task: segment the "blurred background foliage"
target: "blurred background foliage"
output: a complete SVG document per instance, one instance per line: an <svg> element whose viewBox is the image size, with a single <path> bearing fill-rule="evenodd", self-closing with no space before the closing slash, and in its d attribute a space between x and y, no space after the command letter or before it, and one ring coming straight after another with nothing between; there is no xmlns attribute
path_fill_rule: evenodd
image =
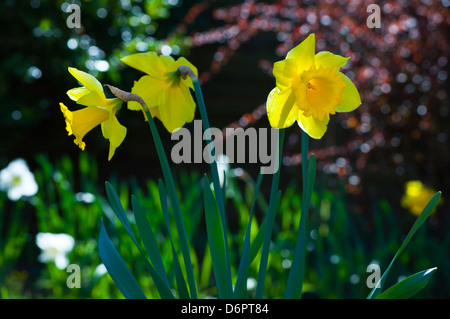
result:
<svg viewBox="0 0 450 319"><path fill-rule="evenodd" d="M154 147L141 114L122 109L118 118L128 129L128 135L110 162L106 161L108 146L97 128L85 137L86 151L81 153L66 132L58 102L69 102L65 92L78 85L66 70L70 66L89 72L102 81L129 90L141 74L121 63L119 58L132 53L155 50L162 54L187 57L198 69L211 125L217 127L269 127L264 106L267 95L273 87L272 65L313 31L316 35L316 51L326 50L352 58L343 70L358 87L363 103L355 112L335 115L323 140L311 140L310 147L318 159L318 181L310 221L310 272L306 274L307 290L319 297L365 297L368 292L365 282L365 267L376 258L384 268L414 220L414 216L400 205L406 181L417 180L443 193L444 202L417 236L390 275L392 280L435 265L439 268L422 297L449 297L450 252L448 182L450 177L448 144L450 107L448 95L450 2L420 0L376 1L381 8L381 29L369 29L366 24L368 1L333 0L323 1L222 1L152 0L88 1L4 0L0 4L0 169L19 156L26 159L39 185L39 192L32 198L11 202L3 191L0 195L2 253L0 281L2 297L120 297L109 276L93 275L100 262L96 246L100 217L107 215L103 184L105 180L113 180L125 204L131 193L141 192L147 208L158 211L155 181L161 174ZM299 214L300 128L294 127L287 130L283 161L281 186L284 194L274 235L277 240L270 260L271 294L276 295L284 278ZM36 258L39 251L34 242L35 233L44 231L69 233L77 241L70 260L82 264L82 289L69 289L64 285L68 274L51 264L40 264ZM210 279L208 270L200 274L206 240L194 231L202 227L201 208L194 205L199 195L188 185L197 180L194 175L207 169L197 164L173 167L185 205L201 214L189 225L198 255L197 270L206 288ZM257 168L243 164L230 205L230 218L237 235L246 228L240 224L250 204L252 182L246 176L256 176ZM139 267L138 254L118 230L119 250L130 267ZM66 24L69 3L80 4L82 28L70 30ZM168 152L173 143L161 124L157 123ZM152 283L147 275L139 279L151 297ZM81 194L86 192L94 195L95 201L85 203ZM160 213L152 216L156 226L162 221ZM161 233L161 249L169 249ZM267 180L262 190L267 194L270 186Z"/></svg>

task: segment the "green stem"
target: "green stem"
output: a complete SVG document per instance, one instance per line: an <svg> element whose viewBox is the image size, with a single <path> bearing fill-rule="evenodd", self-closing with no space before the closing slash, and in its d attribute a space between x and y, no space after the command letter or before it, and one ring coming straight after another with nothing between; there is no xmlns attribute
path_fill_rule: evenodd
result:
<svg viewBox="0 0 450 319"><path fill-rule="evenodd" d="M215 198L221 218L224 236L226 252L227 272L227 284L228 298L231 298L233 294L232 289L231 269L228 243L227 236L227 230L225 212L225 208L224 193L221 188L218 170L216 161L215 156L215 151L213 141L209 137L206 142L209 149L209 154L213 155L210 160L211 174L212 175ZM202 92L200 85L196 76L191 76L197 101L198 107L201 115L203 127L204 131L210 129L210 127Z"/></svg>
<svg viewBox="0 0 450 319"><path fill-rule="evenodd" d="M196 300L197 294L191 259L190 256L188 241L183 221L181 210L173 178L167 158L158 132L154 121L148 107L143 105L143 108L146 114L155 145L162 169L167 190L173 207L175 220L178 230L180 238L180 242L189 285L191 297Z"/></svg>
<svg viewBox="0 0 450 319"><path fill-rule="evenodd" d="M284 139L284 129L279 130L278 152L278 156L276 159L278 162L278 170L274 174L272 178L272 182L269 205L266 222L266 230L264 236L264 240L262 250L259 270L257 284L255 299L261 299L263 295L268 259L270 245L270 241L272 233L273 225L276 213L276 203L278 191L279 179L281 169L281 165L282 151Z"/></svg>

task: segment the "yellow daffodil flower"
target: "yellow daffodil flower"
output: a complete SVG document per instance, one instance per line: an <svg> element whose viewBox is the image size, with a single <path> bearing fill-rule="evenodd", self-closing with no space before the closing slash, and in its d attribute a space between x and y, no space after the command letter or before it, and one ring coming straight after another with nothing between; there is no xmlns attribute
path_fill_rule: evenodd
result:
<svg viewBox="0 0 450 319"><path fill-rule="evenodd" d="M429 201L436 193L434 189L427 187L421 182L417 180L409 181L405 184L405 193L402 198L401 201L402 206L407 209L413 214L417 216L421 214L426 205ZM442 199L437 203L437 205L442 204ZM434 213L435 209L431 212Z"/></svg>
<svg viewBox="0 0 450 319"><path fill-rule="evenodd" d="M175 61L171 56L160 56L155 52L149 52L135 54L122 58L121 61L130 66L147 74L141 77L134 85L131 92L140 96L147 105L153 117L159 118L167 130L171 133L194 119L195 111L195 103L189 89L193 89L193 84L190 77L183 79L178 71L178 67L183 66L187 66L198 76L196 67L192 65L189 61L182 57ZM128 102L128 108L131 110L142 110L142 106L136 102Z"/></svg>
<svg viewBox="0 0 450 319"><path fill-rule="evenodd" d="M287 128L297 121L302 130L314 139L320 139L326 132L330 114L338 112L351 112L361 105L360 96L355 86L350 79L338 70L347 63L348 58L325 51L315 54L315 35L311 34L300 44L288 52L285 59L274 64L273 73L276 79L276 86L269 94L267 100L267 114L271 126L275 128Z"/></svg>
<svg viewBox="0 0 450 319"><path fill-rule="evenodd" d="M72 112L62 103L59 104L66 121L66 129L70 135L75 135L74 143L84 150L86 145L82 140L84 136L96 126L101 125L102 134L110 143L108 160L110 160L114 154L115 150L123 141L126 135L127 129L119 123L116 117L116 113L123 102L123 101L117 98L109 99L106 98L101 84L96 78L89 74L74 68L69 68L69 72L84 86L68 90L67 95L79 104L87 107L73 112Z"/></svg>

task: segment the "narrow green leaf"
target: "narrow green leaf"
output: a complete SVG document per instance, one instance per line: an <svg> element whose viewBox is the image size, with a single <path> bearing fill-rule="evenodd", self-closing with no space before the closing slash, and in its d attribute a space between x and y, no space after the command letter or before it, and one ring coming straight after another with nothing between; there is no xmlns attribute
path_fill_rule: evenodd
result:
<svg viewBox="0 0 450 319"><path fill-rule="evenodd" d="M204 198L205 216L207 231L207 236L213 265L213 269L219 298L232 298L228 293L227 282L228 281L227 276L228 275L227 268L226 248L223 231L221 218L217 206L210 188L210 184L206 175L205 174L203 182Z"/></svg>
<svg viewBox="0 0 450 319"><path fill-rule="evenodd" d="M210 279L212 270L212 263L210 251L208 243L206 243L204 252L203 256L202 265L201 269L199 286L203 287L207 287L209 284Z"/></svg>
<svg viewBox="0 0 450 319"><path fill-rule="evenodd" d="M105 186L109 203L110 203L111 207L120 221L123 225L130 236L133 240L133 241L137 242L134 234L132 229L125 212L121 203L118 195L113 186L107 181L106 180L105 185Z"/></svg>
<svg viewBox="0 0 450 319"><path fill-rule="evenodd" d="M430 200L416 220L406 237L385 271L380 279L379 284L375 285L371 292L367 298L372 299L376 297L380 294L387 276L393 264L396 259L401 253L417 231L429 216L438 203L441 196L441 192L437 192Z"/></svg>
<svg viewBox="0 0 450 319"><path fill-rule="evenodd" d="M174 267L175 277L180 298L181 299L190 299L189 291L188 291L184 277L178 260L177 254L173 245L172 243L172 251L174 263Z"/></svg>
<svg viewBox="0 0 450 319"><path fill-rule="evenodd" d="M273 174L272 181L271 190L269 204L269 208L267 214L267 221L266 221L264 237L259 270L255 297L260 300L263 296L263 293L265 281L270 244L272 233L273 225L275 218L277 210L277 202L280 195L278 191L279 179L281 168L281 158L283 146L285 129L281 129L279 132L279 138L277 146L278 148L278 156L274 159L279 162L275 165L280 168Z"/></svg>
<svg viewBox="0 0 450 319"><path fill-rule="evenodd" d="M106 182L107 195L112 208L116 215L119 219L141 254L145 262L145 264L152 278L159 293L162 298L170 299L174 298L170 290L170 286L168 285L168 281L165 281L149 262L146 256L139 245L123 208L116 192L110 183Z"/></svg>
<svg viewBox="0 0 450 319"><path fill-rule="evenodd" d="M437 268L436 267L422 271L410 276L394 285L382 293L377 296L376 299L406 299L411 297L422 290L428 283L432 275Z"/></svg>
<svg viewBox="0 0 450 319"><path fill-rule="evenodd" d="M131 198L132 207L138 229L143 243L153 265L155 269L159 275L165 282L168 287L170 287L169 281L164 267L157 243L150 225L143 209L136 197L133 194Z"/></svg>
<svg viewBox="0 0 450 319"><path fill-rule="evenodd" d="M170 225L169 213L167 203L167 195L164 184L163 184L162 180L159 180L158 185L159 189L159 193L162 210L168 232L169 238L171 242L172 253L173 255L174 267L175 277L179 294L181 299L190 299L190 297L182 271L179 263L177 254L174 247L173 240L171 232Z"/></svg>
<svg viewBox="0 0 450 319"><path fill-rule="evenodd" d="M289 273L286 287L284 295L285 299L301 298L303 284L303 280L305 268L306 239L305 237L306 221L311 199L315 179L316 165L315 155L313 153L307 162L306 184L303 185L304 191L304 195L302 201L302 208L299 229L298 229L296 245L294 251L294 255L291 267Z"/></svg>
<svg viewBox="0 0 450 319"><path fill-rule="evenodd" d="M234 294L233 297L237 299L243 299L246 297L247 287L248 271L250 263L249 253L250 249L250 243L251 227L253 218L254 210L261 182L262 182L263 175L260 171L254 190L253 202L251 210L250 216L243 247L242 254L238 271L237 278L234 290Z"/></svg>
<svg viewBox="0 0 450 319"><path fill-rule="evenodd" d="M259 227L258 232L256 236L250 246L249 259L249 264L251 264L258 254L259 251L263 243L265 230L266 230L266 222L267 216L266 216L261 223Z"/></svg>
<svg viewBox="0 0 450 319"><path fill-rule="evenodd" d="M99 255L109 274L126 299L146 299L146 297L136 280L115 248L110 239L103 224L103 220L102 218L100 233L98 243Z"/></svg>

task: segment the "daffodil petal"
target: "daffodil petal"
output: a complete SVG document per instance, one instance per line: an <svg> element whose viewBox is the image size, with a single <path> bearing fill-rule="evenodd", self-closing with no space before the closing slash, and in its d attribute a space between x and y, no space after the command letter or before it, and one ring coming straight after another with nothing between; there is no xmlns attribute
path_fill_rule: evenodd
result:
<svg viewBox="0 0 450 319"><path fill-rule="evenodd" d="M98 92L96 91L90 91L90 92L80 97L77 101L78 104L86 106L91 106L96 107L107 108L106 104L106 99L104 96L100 96Z"/></svg>
<svg viewBox="0 0 450 319"><path fill-rule="evenodd" d="M108 160L112 160L111 159L115 152L115 149L120 146L123 141L125 138L127 131L126 127L120 124L117 119L115 115L114 114L111 118L111 131L109 140L110 142L110 146Z"/></svg>
<svg viewBox="0 0 450 319"><path fill-rule="evenodd" d="M102 132L104 138L109 140L110 144L108 159L109 161L113 157L116 148L119 147L125 138L127 131L126 127L120 124L117 119L114 113L109 119L101 124Z"/></svg>
<svg viewBox="0 0 450 319"><path fill-rule="evenodd" d="M135 83L132 89L132 93L139 95L144 101L149 109L152 116L160 119L159 106L159 97L161 93L168 87L168 83L162 80L147 75L142 77L137 81ZM147 121L147 116L140 103L132 101L127 104L128 109L138 111L142 111L145 119Z"/></svg>
<svg viewBox="0 0 450 319"><path fill-rule="evenodd" d="M100 82L93 76L85 72L79 70L75 68L69 67L69 71L83 86L92 91L97 91L97 92L100 96L104 96L104 94L102 86Z"/></svg>
<svg viewBox="0 0 450 319"><path fill-rule="evenodd" d="M173 58L169 56L160 56L155 52L148 52L144 53L139 53L130 55L125 57L121 59L122 62L155 78L160 79L165 79L168 73L176 71L177 67Z"/></svg>
<svg viewBox="0 0 450 319"><path fill-rule="evenodd" d="M322 138L326 131L329 120L328 118L324 118L323 120L318 120L316 119L312 116L307 116L309 117L304 116L303 111L299 110L298 115L298 123L301 129L308 134L311 138L318 139Z"/></svg>
<svg viewBox="0 0 450 319"><path fill-rule="evenodd" d="M311 68L314 63L315 51L315 34L310 34L306 39L287 53L286 59L293 59L297 64L297 72L301 73L302 72Z"/></svg>
<svg viewBox="0 0 450 319"><path fill-rule="evenodd" d="M285 128L291 126L295 121L297 117L298 109L295 105L295 94L291 89L287 89L281 92L278 88L274 88L269 94L266 102L267 114L270 124L274 128Z"/></svg>
<svg viewBox="0 0 450 319"><path fill-rule="evenodd" d="M83 96L89 93L91 91L85 87L76 87L78 88L74 88L66 92L70 99L71 99L74 101L76 101Z"/></svg>
<svg viewBox="0 0 450 319"><path fill-rule="evenodd" d="M105 139L110 139L111 135L112 123L113 123L111 119L113 116L115 119L115 115L117 111L119 106L123 103L123 101L117 98L113 99L109 99L107 100L108 108L111 112L109 113L113 115L108 119L101 123L101 125L102 133Z"/></svg>
<svg viewBox="0 0 450 319"><path fill-rule="evenodd" d="M102 134L105 139L109 139L111 134L111 118L109 118L109 119L101 123L101 128Z"/></svg>
<svg viewBox="0 0 450 319"><path fill-rule="evenodd" d="M342 79L346 85L345 86L343 90L341 95L342 101L339 105L336 106L335 111L338 112L349 112L354 110L360 106L361 105L361 101L359 93L356 87L349 78L345 75L344 74Z"/></svg>
<svg viewBox="0 0 450 319"><path fill-rule="evenodd" d="M159 101L159 107L160 119L163 123L166 129L171 133L185 124L185 123L190 122L194 119L195 111L195 103L189 90L187 87L176 87L170 86L161 93Z"/></svg>
<svg viewBox="0 0 450 319"><path fill-rule="evenodd" d="M318 69L319 66L328 67L335 67L339 69L340 68L344 66L350 58L351 57L345 57L338 55L332 53L327 51L320 51L322 52L318 52L315 56L315 64Z"/></svg>
<svg viewBox="0 0 450 319"><path fill-rule="evenodd" d="M169 85L168 83L160 79L151 76L145 75L140 78L134 85L131 92L140 96L144 101L149 108L152 108L158 105L159 100L159 96ZM128 102L128 108L132 110L141 110L142 106L136 102Z"/></svg>
<svg viewBox="0 0 450 319"><path fill-rule="evenodd" d="M278 61L274 63L273 72L274 77L275 75L276 81L276 85L280 90L284 90L292 86L292 83L295 78L300 76L297 70L297 64L294 60L290 59L286 59L284 60Z"/></svg>

